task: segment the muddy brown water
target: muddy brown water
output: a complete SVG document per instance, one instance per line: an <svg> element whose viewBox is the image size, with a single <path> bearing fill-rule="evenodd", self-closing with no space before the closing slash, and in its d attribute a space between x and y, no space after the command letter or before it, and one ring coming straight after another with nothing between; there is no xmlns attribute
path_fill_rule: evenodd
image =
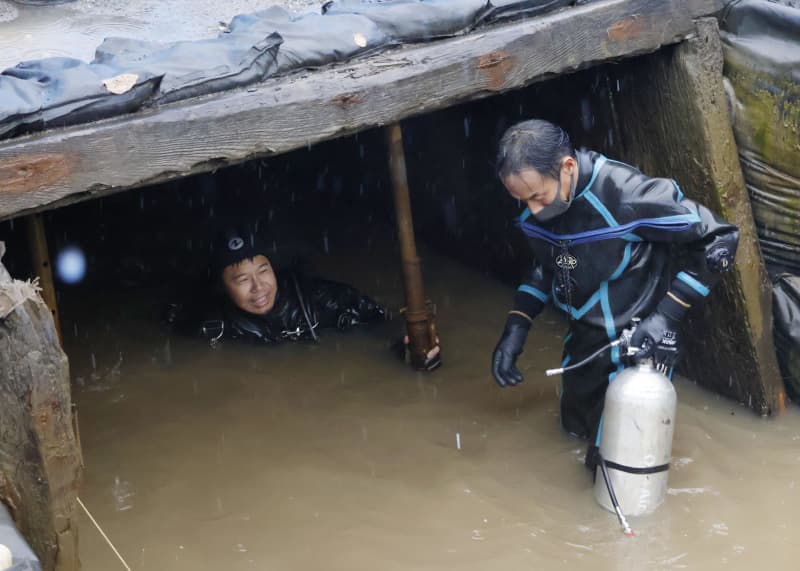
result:
<svg viewBox="0 0 800 571"><path fill-rule="evenodd" d="M100 295L92 301L95 313L73 325L67 336L79 409L85 468L81 497L134 570L230 570L580 569L605 570L686 569L794 569L800 552L800 492L800 415L794 407L777 419L761 418L682 379L676 380L679 402L667 501L654 515L632 519L636 537L623 537L614 516L594 504L590 475L582 465L585 444L563 435L558 424L558 380L544 377L543 370L559 363L564 321L547 312L538 319L521 361L527 381L516 389L500 390L489 377L488 365L513 289L446 259L427 252L426 277L430 296L437 302L445 366L431 376L412 372L388 354L387 341L400 330L397 322L348 333L327 333L320 344L288 344L273 348L230 345L214 350L188 339L167 339L129 296ZM400 305L402 290L394 264L382 260L380 252L365 251L344 261L326 257L318 267L328 276L351 281L394 308ZM80 519L81 555L85 571L110 571L123 568L85 516Z"/></svg>

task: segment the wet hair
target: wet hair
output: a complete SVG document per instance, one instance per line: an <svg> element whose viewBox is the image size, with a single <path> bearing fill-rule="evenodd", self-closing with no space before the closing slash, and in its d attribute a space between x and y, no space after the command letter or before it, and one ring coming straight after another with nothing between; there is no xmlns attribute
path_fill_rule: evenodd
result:
<svg viewBox="0 0 800 571"><path fill-rule="evenodd" d="M574 148L568 134L561 127L544 120L532 119L515 124L506 130L499 143L496 161L497 175L503 178L519 173L527 168L533 168L542 175L557 179L562 159L567 156L575 156Z"/></svg>

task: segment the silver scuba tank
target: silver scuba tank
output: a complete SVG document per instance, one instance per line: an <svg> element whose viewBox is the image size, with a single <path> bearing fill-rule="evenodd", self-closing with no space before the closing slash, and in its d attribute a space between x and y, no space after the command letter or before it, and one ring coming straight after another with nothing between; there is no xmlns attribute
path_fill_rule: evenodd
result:
<svg viewBox="0 0 800 571"><path fill-rule="evenodd" d="M663 501L667 491L667 483L676 411L676 393L671 381L656 369L648 359L622 371L610 384L606 392L604 410L600 436L600 454L605 462L616 498L623 513L634 516L652 513ZM599 466L595 475L594 496L600 505L611 512L615 510Z"/></svg>

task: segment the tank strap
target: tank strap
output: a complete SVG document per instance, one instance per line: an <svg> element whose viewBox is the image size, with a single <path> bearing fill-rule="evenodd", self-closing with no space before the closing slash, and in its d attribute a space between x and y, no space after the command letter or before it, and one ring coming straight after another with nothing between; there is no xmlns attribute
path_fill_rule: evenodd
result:
<svg viewBox="0 0 800 571"><path fill-rule="evenodd" d="M610 468L632 474L642 475L651 474L668 471L669 467L669 463L661 465L649 467L639 468L627 466L615 463L606 459L605 463L608 468Z"/></svg>

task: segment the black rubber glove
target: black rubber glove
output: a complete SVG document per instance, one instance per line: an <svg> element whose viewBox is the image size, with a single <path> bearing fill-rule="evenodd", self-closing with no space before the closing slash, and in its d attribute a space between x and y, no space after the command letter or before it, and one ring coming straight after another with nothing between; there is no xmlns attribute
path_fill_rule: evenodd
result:
<svg viewBox="0 0 800 571"><path fill-rule="evenodd" d="M663 313L657 309L640 323L636 329L631 339L631 346L641 349L635 354L635 359L639 360L654 357L656 368L663 372L667 371L676 364L679 354L680 345L679 330L680 322Z"/></svg>
<svg viewBox="0 0 800 571"><path fill-rule="evenodd" d="M493 353L492 360L492 373L499 387L513 386L523 381L523 376L516 365L517 358L523 351L524 344L530 327L530 321L517 315L511 315L507 321L501 337Z"/></svg>

